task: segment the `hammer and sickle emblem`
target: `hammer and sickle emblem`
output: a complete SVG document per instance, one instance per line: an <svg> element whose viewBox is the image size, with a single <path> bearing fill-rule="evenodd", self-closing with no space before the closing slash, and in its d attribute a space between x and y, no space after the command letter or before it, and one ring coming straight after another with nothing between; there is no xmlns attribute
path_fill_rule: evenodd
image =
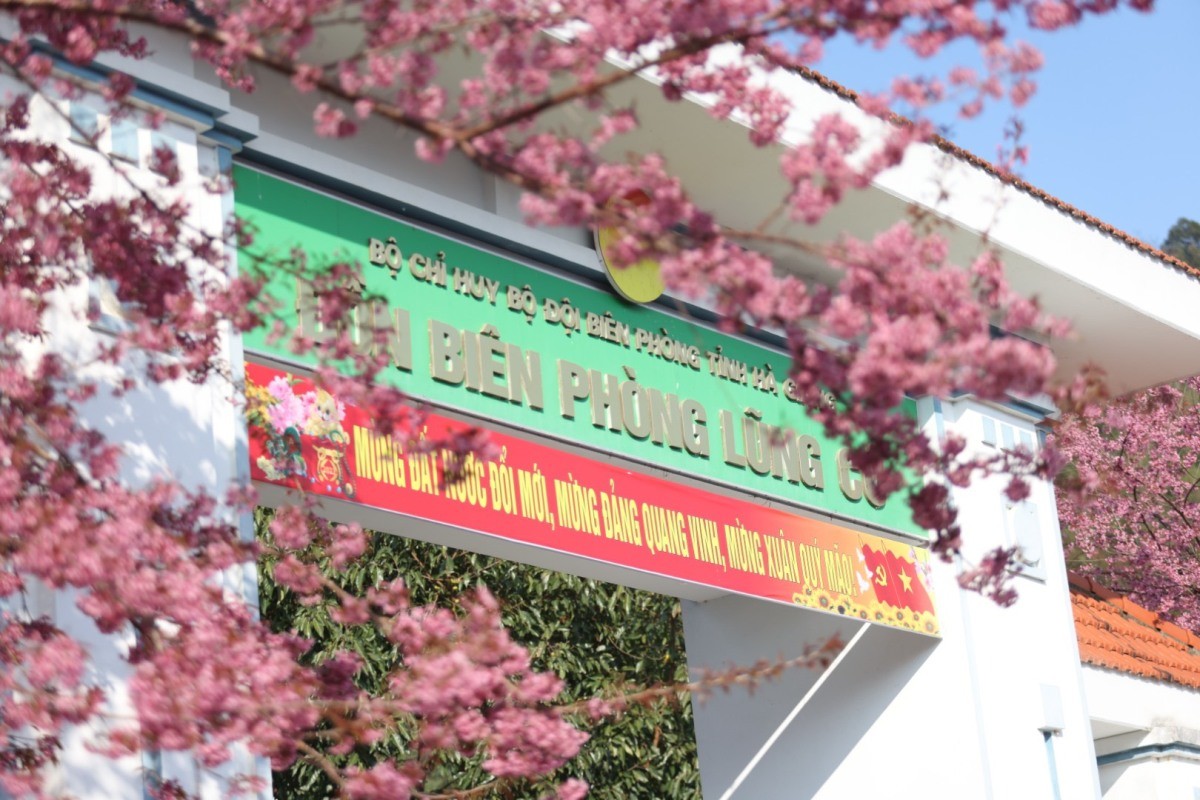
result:
<svg viewBox="0 0 1200 800"><path fill-rule="evenodd" d="M888 582L886 571L882 565L875 568L875 579L877 584L882 587L886 587Z"/></svg>

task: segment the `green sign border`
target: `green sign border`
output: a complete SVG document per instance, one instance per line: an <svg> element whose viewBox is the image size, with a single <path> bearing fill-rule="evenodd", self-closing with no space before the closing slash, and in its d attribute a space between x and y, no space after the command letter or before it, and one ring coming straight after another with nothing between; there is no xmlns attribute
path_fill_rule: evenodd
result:
<svg viewBox="0 0 1200 800"><path fill-rule="evenodd" d="M388 369L385 379L420 400L705 481L720 484L926 542L929 534L914 524L907 506L896 496L877 509L866 496L854 500L840 487L836 445L783 390L790 361L780 352L655 308L630 304L613 294L540 269L244 165L234 167L236 214L255 228L254 252L283 254L298 246L313 258L351 259L362 264L366 294L383 298L389 312L407 310L412 370ZM561 361L599 372L601 387L633 382L660 395L696 401L705 409L709 452L707 458L617 429L593 425L590 398L573 402L574 417L563 416L560 395ZM480 331L491 340L539 355L543 408L531 407L527 392L522 401L479 390L479 376L455 384L431 377L430 320L477 338ZM757 424L787 427L819 444L818 464L824 488L815 488L773 474L725 463L725 449L745 455L744 432ZM294 330L298 324L295 277L276 274L265 289L278 300L283 319ZM293 354L283 342L269 342L267 329L245 333L245 349L294 363L313 364L312 357ZM472 273L472 280L455 291L455 269ZM576 329L567 324L572 318L567 306L579 315ZM711 374L714 367L727 373L724 378Z"/></svg>

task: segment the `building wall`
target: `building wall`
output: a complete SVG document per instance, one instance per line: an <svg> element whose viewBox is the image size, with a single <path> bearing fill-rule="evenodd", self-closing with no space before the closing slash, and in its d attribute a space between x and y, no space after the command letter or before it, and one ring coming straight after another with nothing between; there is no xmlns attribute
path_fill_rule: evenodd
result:
<svg viewBox="0 0 1200 800"><path fill-rule="evenodd" d="M949 798L1085 798L1099 795L1064 568L1051 486L1038 484L1031 498L1036 510L1032 544L1043 548L1042 577L1017 579L1021 599L1009 609L957 587L957 565L936 564L934 582L943 637L940 642L924 642L879 629L869 629L734 794L733 798L802 797L839 798L877 796ZM772 733L809 684L797 678L753 696L719 696L695 709L705 798L721 798L749 758ZM763 626L762 611L746 601L729 598L684 606L690 659L715 658L733 652L770 657L782 642L803 642L811 621L779 615ZM970 555L1010 542L1015 534L998 484L993 481L955 492ZM984 447L984 419L1037 442L1029 419L1008 411L965 400L939 406L922 403L927 431L957 434ZM1043 729L1052 729L1053 773Z"/></svg>
<svg viewBox="0 0 1200 800"><path fill-rule="evenodd" d="M1095 730L1100 782L1104 800L1192 800L1200 796L1200 727L1200 691L1162 681L1150 680L1085 664L1083 671L1083 681Z"/></svg>
<svg viewBox="0 0 1200 800"><path fill-rule="evenodd" d="M1194 754L1164 753L1100 767L1101 788L1105 800L1193 800L1200 796L1200 762Z"/></svg>
<svg viewBox="0 0 1200 800"><path fill-rule="evenodd" d="M216 376L201 386L186 381L139 386L115 398L103 388L115 388L125 376L140 378L136 367L127 370L94 361L96 352L122 324L121 311L106 286L94 283L77 287L58 296L48 326L54 335L39 345L59 352L82 378L96 379L102 390L81 410L84 422L124 448L123 476L133 486L156 480L175 480L185 487L218 491L246 473L244 423L233 401L237 390L227 376ZM123 156L135 158L121 162L127 178L116 173L102 156L81 144L69 143L71 131L67 118L73 106L101 110L99 150L111 154L117 146L101 100L87 91L80 98L39 100L32 105L32 124L93 170L93 197L131 194L131 184L154 187L159 180L148 168L153 148L166 144L175 150L182 178L177 190L190 202L189 225L218 236L233 207L231 191L210 192L201 187L221 170L221 148L203 135L210 126L171 107L165 122L153 132L145 116L135 113L126 124ZM72 728L64 737L63 755L51 780L51 790L78 798L142 798L148 777L168 778L204 798L225 797L223 777L234 772L267 774L264 764L241 752L230 769L205 770L187 753L148 754L145 758L110 759L92 752L91 746L103 742L103 728ZM75 593L36 586L27 605L31 616L45 616L89 647L94 674L108 692L107 712L123 724L133 714L125 688L131 672L123 657L133 643L130 635L105 635L77 608ZM256 597L253 570L238 570L222 576L228 589L253 601ZM226 334L221 347L234 375L241 371L240 342ZM84 315L89 305L100 307L101 319L90 325ZM196 92L206 88L192 81ZM5 83L0 89L18 89ZM154 109L151 101L140 106Z"/></svg>
<svg viewBox="0 0 1200 800"><path fill-rule="evenodd" d="M1011 508L998 482L985 482L955 493L972 560L993 546L1022 542L1037 562L1018 581L1022 598L1006 610L957 587L958 564L935 564L932 578L943 632L941 641L875 627L861 628L842 619L731 596L684 601L690 661L698 668L793 653L836 632L854 644L826 676L793 672L749 695L716 696L696 708L705 797L772 798L885 796L947 798L1088 798L1100 794L1051 487L1039 483L1029 503ZM372 125L350 144L315 139L308 112L290 91L272 91L269 83L251 98L233 98L163 63L154 78L216 103L227 121L235 120L248 139L239 157L370 198L559 266L594 274L597 261L584 231L536 231L520 223L513 193L463 162L434 167L413 159L409 138ZM217 385L186 395L170 388L95 408L96 417L112 435L132 444L139 476L169 473L216 486L243 469L238 423L225 388ZM922 421L934 436L957 431L978 447L1005 446L1008 430L1015 441L1037 441L1032 418L1018 410L984 405L967 398L949 404L921 403ZM62 785L82 797L133 797L140 789L139 764L103 765L72 741L62 772ZM220 781L201 775L184 755L169 758L163 772L217 797ZM119 641L95 640L99 663L120 686ZM43 599L59 621L87 634L65 595ZM219 155L198 124L191 133L197 173L204 154ZM633 581L628 574L599 565L582 568L567 559L562 568L580 568L597 577ZM227 198L203 211L206 224L218 224L230 207ZM517 549L505 555L537 563L543 556ZM452 541L446 532L430 527L422 535ZM232 364L241 360L237 341L228 345ZM396 521L372 518L383 529Z"/></svg>

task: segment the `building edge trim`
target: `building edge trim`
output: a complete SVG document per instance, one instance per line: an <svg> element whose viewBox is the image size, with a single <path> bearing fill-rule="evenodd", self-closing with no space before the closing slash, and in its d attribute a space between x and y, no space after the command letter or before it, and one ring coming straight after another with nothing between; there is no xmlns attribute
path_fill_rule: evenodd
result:
<svg viewBox="0 0 1200 800"><path fill-rule="evenodd" d="M1144 745L1119 751L1109 754L1097 756L1097 766L1105 766L1129 761L1162 758L1167 757L1181 757L1187 760L1200 762L1200 746L1177 741L1168 743Z"/></svg>
<svg viewBox="0 0 1200 800"><path fill-rule="evenodd" d="M135 100L161 109L195 124L200 134L236 152L247 142L257 137L256 120L240 120L251 124L238 124L232 121L231 108L215 105L195 97L154 83L136 75L131 75L135 86L129 96ZM73 63L45 42L35 41L30 44L36 53L51 59L55 70L78 80L97 85L106 83L110 75L120 70L97 61L84 65ZM0 37L0 43L11 41L6 37Z"/></svg>

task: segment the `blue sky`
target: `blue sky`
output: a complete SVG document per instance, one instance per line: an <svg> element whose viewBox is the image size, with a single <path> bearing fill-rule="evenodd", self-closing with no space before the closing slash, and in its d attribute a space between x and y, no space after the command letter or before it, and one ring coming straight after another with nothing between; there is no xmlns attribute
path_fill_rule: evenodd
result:
<svg viewBox="0 0 1200 800"><path fill-rule="evenodd" d="M1087 21L1076 28L1049 34L1021 29L1020 36L1036 45L1046 57L1037 94L1019 113L1026 126L1023 141L1030 147L1030 161L1020 172L1031 183L1151 244L1159 245L1170 227L1181 215L1200 220L1200 0L1158 0L1158 9L1149 15L1124 10ZM881 54L850 43L832 42L817 69L852 89L871 91L886 89L893 74L943 74L954 63L977 64L971 48L954 50L931 61L922 61L893 47ZM967 123L948 112L934 119L951 123L950 139L987 159L993 159L1011 108L1006 106Z"/></svg>

